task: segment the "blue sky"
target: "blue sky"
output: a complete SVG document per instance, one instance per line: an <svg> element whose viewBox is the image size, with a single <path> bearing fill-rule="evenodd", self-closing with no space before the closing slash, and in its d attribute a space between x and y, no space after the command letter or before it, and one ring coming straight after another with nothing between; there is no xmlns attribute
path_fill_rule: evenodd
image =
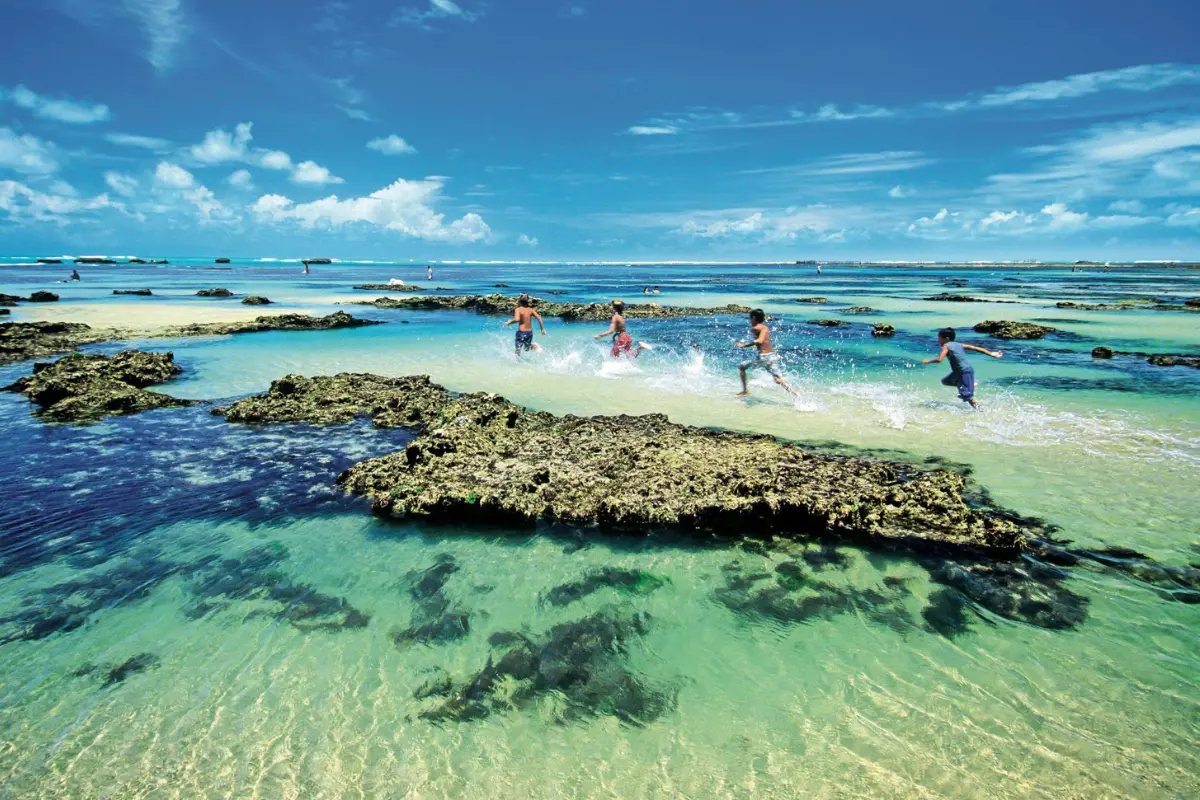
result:
<svg viewBox="0 0 1200 800"><path fill-rule="evenodd" d="M1200 259L1200 4L1192 0L1088 0L765 2L626 0L417 0L322 2L258 0L0 0L7 42L0 54L0 233L5 253L227 254L408 259L978 259L999 258Z"/></svg>

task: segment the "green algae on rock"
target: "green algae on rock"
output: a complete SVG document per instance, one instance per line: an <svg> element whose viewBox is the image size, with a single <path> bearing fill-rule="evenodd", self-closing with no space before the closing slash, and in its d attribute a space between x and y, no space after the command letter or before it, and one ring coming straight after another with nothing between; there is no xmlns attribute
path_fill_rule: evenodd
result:
<svg viewBox="0 0 1200 800"><path fill-rule="evenodd" d="M215 323L198 323L162 329L153 335L167 338L187 336L223 335L271 331L329 330L383 324L383 321L356 318L342 311L338 311L323 317L316 317L305 314L287 314L260 316L248 321L242 321Z"/></svg>
<svg viewBox="0 0 1200 800"><path fill-rule="evenodd" d="M214 288L210 289L204 289L196 292L196 296L203 297L214 297L227 298L233 296L233 292L226 288Z"/></svg>
<svg viewBox="0 0 1200 800"><path fill-rule="evenodd" d="M890 337L895 335L895 327L889 324L883 323L874 323L872 329L872 337Z"/></svg>
<svg viewBox="0 0 1200 800"><path fill-rule="evenodd" d="M182 371L174 362L172 353L152 353L133 350L120 352L112 356L72 353L52 363L37 363L31 376L23 377L5 389L23 394L39 407L41 416L57 421L70 422L91 422L106 416L130 414L152 409L192 405L196 401L184 400L145 390L144 387L167 381Z"/></svg>
<svg viewBox="0 0 1200 800"><path fill-rule="evenodd" d="M341 373L334 376L305 377L301 375L288 375L273 382L267 393L242 399L227 407L213 409L214 414L223 415L230 422L260 424L303 421L318 424L347 422L360 415L370 416L377 427L421 427L436 421L449 403L451 394L425 376L390 378L369 374Z"/></svg>
<svg viewBox="0 0 1200 800"><path fill-rule="evenodd" d="M425 296L406 298L378 298L373 301L359 301L354 304L369 305L385 309L430 310L462 310L488 315L507 315L512 313L517 304L517 298L498 294L486 295ZM677 318L693 316L711 316L721 314L744 314L751 310L749 306L731 305L713 308L693 308L650 304L627 304L623 313L626 318ZM569 321L608 321L613 314L611 305L602 303L563 303L531 298L533 305L543 317L554 317Z"/></svg>
<svg viewBox="0 0 1200 800"><path fill-rule="evenodd" d="M828 299L824 297L808 297L804 298L794 298L793 302L809 304L824 304L828 303Z"/></svg>
<svg viewBox="0 0 1200 800"><path fill-rule="evenodd" d="M988 334L995 338L1004 339L1020 339L1024 340L1041 339L1047 334L1057 332L1056 328L1026 322L986 320L972 327L975 332Z"/></svg>
<svg viewBox="0 0 1200 800"><path fill-rule="evenodd" d="M836 319L822 319L820 320L808 320L806 324L825 327L844 327L852 325L847 321Z"/></svg>
<svg viewBox="0 0 1200 800"><path fill-rule="evenodd" d="M22 323L0 323L0 364L45 357L68 351L80 346L123 337L120 332L109 329L94 329L84 323L56 322L42 322Z"/></svg>

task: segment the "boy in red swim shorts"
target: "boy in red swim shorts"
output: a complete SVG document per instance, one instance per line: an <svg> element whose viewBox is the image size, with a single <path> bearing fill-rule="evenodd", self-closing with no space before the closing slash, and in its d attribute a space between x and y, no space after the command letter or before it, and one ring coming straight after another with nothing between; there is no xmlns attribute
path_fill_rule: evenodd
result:
<svg viewBox="0 0 1200 800"><path fill-rule="evenodd" d="M648 350L652 348L639 341L635 349L633 340L627 329L623 313L625 307L623 302L615 299L612 303L613 315L608 329L594 337L598 340L612 335L613 345L611 353L613 357L630 356L637 358L643 350Z"/></svg>

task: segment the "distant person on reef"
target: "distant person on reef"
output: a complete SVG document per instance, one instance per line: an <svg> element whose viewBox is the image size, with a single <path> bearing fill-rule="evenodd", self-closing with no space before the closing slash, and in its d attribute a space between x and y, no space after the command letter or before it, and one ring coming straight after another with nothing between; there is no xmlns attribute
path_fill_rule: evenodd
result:
<svg viewBox="0 0 1200 800"><path fill-rule="evenodd" d="M820 275L822 274L822 269L820 265L817 265L816 270L817 274Z"/></svg>
<svg viewBox="0 0 1200 800"><path fill-rule="evenodd" d="M70 279L72 281L81 281L81 277L77 269L73 269Z"/></svg>
<svg viewBox="0 0 1200 800"><path fill-rule="evenodd" d="M612 335L613 346L611 353L613 357L630 356L637 358L643 350L653 350L650 346L642 342L638 342L635 350L633 340L627 329L624 316L625 304L619 299L612 301L613 315L608 329L594 337L598 340Z"/></svg>
<svg viewBox="0 0 1200 800"><path fill-rule="evenodd" d="M651 293L656 295L661 293L661 290L659 286L655 286L652 291L653 292Z"/></svg>
<svg viewBox="0 0 1200 800"><path fill-rule="evenodd" d="M303 274L307 275L310 274L310 265L306 260L303 264Z"/></svg>
<svg viewBox="0 0 1200 800"><path fill-rule="evenodd" d="M431 281L433 280L433 270L431 265L427 265L427 279Z"/></svg>
<svg viewBox="0 0 1200 800"><path fill-rule="evenodd" d="M522 294L518 299L517 307L514 312L514 317L505 323L504 327L514 324L518 324L518 330L515 336L515 349L517 356L532 349L538 353L542 352L542 347L533 341L532 321L536 320L543 336L547 335L542 318L532 306L531 298L526 294Z"/></svg>
<svg viewBox="0 0 1200 800"><path fill-rule="evenodd" d="M760 309L753 309L749 315L751 329L754 339L749 342L739 342L734 345L740 349L757 348L757 355L755 359L746 361L738 365L743 389L737 396L742 397L749 396L747 372L752 369L761 369L772 375L776 383L792 394L797 394L782 376L779 357L773 348L770 331L765 322L765 312Z"/></svg>
<svg viewBox="0 0 1200 800"><path fill-rule="evenodd" d="M966 350L978 352L997 359L1003 357L1003 351L992 351L969 344L956 343L956 334L953 328L944 328L938 332L938 343L942 348L937 358L923 360L922 364L940 363L947 358L950 362L951 372L940 381L944 385L957 387L960 399L971 404L975 408L980 408L980 404L975 398L975 377L973 368L966 358Z"/></svg>

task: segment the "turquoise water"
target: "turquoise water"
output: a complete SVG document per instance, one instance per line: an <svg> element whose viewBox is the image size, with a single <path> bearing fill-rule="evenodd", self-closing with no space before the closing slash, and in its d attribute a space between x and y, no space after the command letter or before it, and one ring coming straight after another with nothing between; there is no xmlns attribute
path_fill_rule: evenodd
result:
<svg viewBox="0 0 1200 800"><path fill-rule="evenodd" d="M921 622L937 586L926 561L839 545L840 564L810 567L839 603L807 620L729 602L729 580L816 558L811 545L769 550L657 537L613 540L559 528L474 530L372 519L364 502L338 494L332 479L351 462L401 448L408 435L359 423L331 428L230 426L201 407L159 411L82 428L41 424L21 397L0 394L0 409L10 453L0 512L0 796L825 797L1186 797L1200 792L1197 606L1171 601L1155 588L1096 565L1072 568L1064 584L1087 612L1082 625L1059 631L1013 621L977 606L964 633L940 635ZM461 313L347 309L390 324L355 330L142 341L120 345L173 351L185 374L161 389L180 396L218 401L261 391L285 372L427 373L453 390L488 390L553 413L666 413L678 422L750 430L920 460L935 456L967 465L997 504L1059 526L1059 535L1089 547L1120 544L1176 567L1199 561L1200 370L1152 367L1135 358L1092 361L1092 346L1163 353L1200 351L1200 316L1166 311L1085 312L1054 309L1054 302L1200 297L1200 272L1180 270L937 269L729 266L442 265L432 284L456 292L566 290L566 300L641 299L641 286L661 285L660 303L705 306L737 302L767 309L797 400L757 377L751 400L734 399L744 320L724 317L630 323L657 350L634 363L610 361L593 325L549 321L545 355L516 360L500 320ZM427 287L423 266L371 264L317 266L305 277L295 262L235 261L232 271L208 271L198 258L162 267L84 267L81 285L51 285L55 267L0 266L0 292L61 291L55 309L13 308L13 321L44 314L83 319L137 303L159 311L236 302L189 297L208 285L269 296L282 308L327 313L359 295L350 286L395 277ZM651 700L637 720L550 690L524 699L507 683L495 689L483 720L429 719L440 703L419 690L433 681L469 682L497 653L492 634L516 631L540 644L559 626L590 619L642 620L623 646L597 660L604 673L626 676ZM1003 360L974 357L984 413L970 412L939 381L945 366L920 367L940 326L958 326L961 339L1004 349ZM602 566L643 571L660 579L638 593L607 586L563 606L549 599ZM1037 342L996 342L968 331L987 318L1042 321L1062 331ZM421 644L397 634L420 623L432 602L470 620L456 636ZM945 291L1021 303L936 304L919 298ZM418 596L420 577L449 572L437 593ZM145 287L161 297L113 298L111 289ZM896 325L895 339L872 339L870 321ZM855 325L822 329L805 321L841 317ZM0 383L28 372L28 364L0 368ZM791 297L826 296L828 305L795 305ZM872 306L878 313L839 314L846 306ZM863 599L885 593L886 608Z"/></svg>

